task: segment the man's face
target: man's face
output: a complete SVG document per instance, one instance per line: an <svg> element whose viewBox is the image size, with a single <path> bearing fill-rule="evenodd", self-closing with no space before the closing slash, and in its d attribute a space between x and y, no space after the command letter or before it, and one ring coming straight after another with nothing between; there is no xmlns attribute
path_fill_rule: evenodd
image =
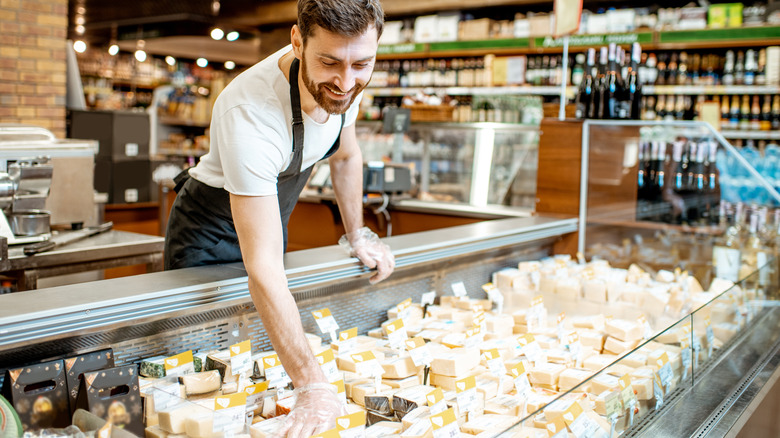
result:
<svg viewBox="0 0 780 438"><path fill-rule="evenodd" d="M318 105L330 114L344 114L360 92L367 86L373 71L378 44L376 29L371 26L365 33L355 37L346 37L318 28L308 37L303 49L301 60L302 79L307 89Z"/></svg>

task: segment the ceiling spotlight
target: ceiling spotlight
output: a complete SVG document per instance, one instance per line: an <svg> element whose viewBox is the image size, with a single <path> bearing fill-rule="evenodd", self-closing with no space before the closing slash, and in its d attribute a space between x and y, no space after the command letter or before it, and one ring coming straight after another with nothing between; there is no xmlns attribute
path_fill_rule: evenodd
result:
<svg viewBox="0 0 780 438"><path fill-rule="evenodd" d="M85 31L85 27L82 25L77 25L75 28L76 33L79 35L83 35Z"/></svg>
<svg viewBox="0 0 780 438"><path fill-rule="evenodd" d="M80 6L76 9L76 13L80 15L84 15L86 11L86 10L84 6Z"/></svg>
<svg viewBox="0 0 780 438"><path fill-rule="evenodd" d="M224 65L224 67L228 70L233 70L235 67L236 66L234 62L232 61L226 61Z"/></svg>
<svg viewBox="0 0 780 438"><path fill-rule="evenodd" d="M214 28L211 32L211 36L213 40L218 40L222 39L224 35L224 31L222 29L218 28Z"/></svg>
<svg viewBox="0 0 780 438"><path fill-rule="evenodd" d="M77 25L82 25L85 23L85 19L83 15L77 15L74 20Z"/></svg>
<svg viewBox="0 0 780 438"><path fill-rule="evenodd" d="M211 5L212 13L215 16L219 14L221 7L220 0L213 0Z"/></svg>
<svg viewBox="0 0 780 438"><path fill-rule="evenodd" d="M204 58L199 58L196 60L196 64L200 67L203 68L207 66L208 64L208 60Z"/></svg>
<svg viewBox="0 0 780 438"><path fill-rule="evenodd" d="M109 47L108 52L111 56L114 56L118 54L119 50L119 46L117 44L113 44Z"/></svg>
<svg viewBox="0 0 780 438"><path fill-rule="evenodd" d="M146 58L147 60L147 55L145 51L141 50L137 50L135 53L135 59L140 62L145 62Z"/></svg>
<svg viewBox="0 0 780 438"><path fill-rule="evenodd" d="M239 37L239 32L235 31L232 31L227 34L226 39L229 41L234 41L238 39Z"/></svg>
<svg viewBox="0 0 780 438"><path fill-rule="evenodd" d="M76 52L80 53L84 53L87 47L86 43L83 41L79 40L74 42L73 47Z"/></svg>
<svg viewBox="0 0 780 438"><path fill-rule="evenodd" d="M176 62L176 60L174 57L170 56L166 56L165 58L165 62L170 66L174 66Z"/></svg>

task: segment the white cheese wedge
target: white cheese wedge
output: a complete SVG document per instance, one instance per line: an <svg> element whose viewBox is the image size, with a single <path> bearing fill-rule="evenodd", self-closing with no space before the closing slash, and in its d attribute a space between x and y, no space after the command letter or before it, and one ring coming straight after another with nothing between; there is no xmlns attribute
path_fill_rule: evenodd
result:
<svg viewBox="0 0 780 438"><path fill-rule="evenodd" d="M641 326L635 321L619 319L613 319L605 323L605 332L610 336L618 339L622 341L636 341L642 338L643 331Z"/></svg>
<svg viewBox="0 0 780 438"><path fill-rule="evenodd" d="M208 413L209 411L193 403L182 403L158 412L158 416L160 428L169 433L180 434L185 432L185 425L187 418L201 416Z"/></svg>
<svg viewBox="0 0 780 438"><path fill-rule="evenodd" d="M567 368L564 365L552 363L544 363L531 368L529 375L529 379L531 383L552 386L556 386L561 372Z"/></svg>
<svg viewBox="0 0 780 438"><path fill-rule="evenodd" d="M522 407L525 400L517 395L503 394L486 401L484 410L485 414L494 414L516 416L522 415Z"/></svg>
<svg viewBox="0 0 780 438"><path fill-rule="evenodd" d="M220 389L222 381L220 374L218 370L212 370L203 372L184 375L179 377L179 381L184 387L187 396L204 394L212 392Z"/></svg>
<svg viewBox="0 0 780 438"><path fill-rule="evenodd" d="M274 417L251 425L249 429L251 438L269 438L277 433L277 432L284 424L286 420L286 416L281 416L279 417Z"/></svg>
<svg viewBox="0 0 780 438"><path fill-rule="evenodd" d="M567 391L582 383L593 375L592 371L585 369L573 368L569 368L560 373L558 381L558 385L561 391ZM590 384L578 388L578 391L590 392Z"/></svg>
<svg viewBox="0 0 780 438"><path fill-rule="evenodd" d="M401 420L404 431L419 421L427 418L430 414L430 410L428 406L421 406L406 414Z"/></svg>
<svg viewBox="0 0 780 438"><path fill-rule="evenodd" d="M351 393L351 399L357 404L361 406L365 406L365 399L366 395L376 394L376 385L372 382L359 384L353 387ZM379 392L387 392L391 390L391 387L381 384L380 383L379 388Z"/></svg>
<svg viewBox="0 0 780 438"><path fill-rule="evenodd" d="M431 371L436 374L440 375L457 377L462 376L466 377L469 372L474 368L479 365L480 357L478 350L460 349L456 349L447 354L435 354L431 366Z"/></svg>
<svg viewBox="0 0 780 438"><path fill-rule="evenodd" d="M608 336L604 345L604 352L612 354L619 355L629 351L638 345L639 340L628 341L624 341L611 336Z"/></svg>
<svg viewBox="0 0 780 438"><path fill-rule="evenodd" d="M381 362L381 364L384 370L383 378L389 378L398 379L405 378L416 375L423 367L416 367L410 354L405 354L401 356Z"/></svg>

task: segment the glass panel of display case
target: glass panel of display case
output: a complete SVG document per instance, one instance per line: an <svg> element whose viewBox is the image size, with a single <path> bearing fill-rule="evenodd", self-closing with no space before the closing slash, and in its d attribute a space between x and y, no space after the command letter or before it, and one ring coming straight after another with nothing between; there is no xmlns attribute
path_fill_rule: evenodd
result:
<svg viewBox="0 0 780 438"><path fill-rule="evenodd" d="M614 266L625 267L636 264L655 278L663 270L678 275L685 270L697 280L706 289L716 277L736 282L767 262L766 256L775 243L780 217L780 195L775 188L775 177L780 148L773 144L762 144L760 149L750 143L737 150L705 122L646 122L586 121L583 125L583 165L581 203L581 223L580 248L588 259L595 257L609 260Z"/></svg>
<svg viewBox="0 0 780 438"><path fill-rule="evenodd" d="M411 164L414 170L416 185L413 194L418 200L479 206L492 205L506 205L532 210L534 206L539 135L538 126L503 123L413 123L406 134L384 134L380 123L360 121L357 126L358 138L366 161L391 161L401 157L401 162Z"/></svg>

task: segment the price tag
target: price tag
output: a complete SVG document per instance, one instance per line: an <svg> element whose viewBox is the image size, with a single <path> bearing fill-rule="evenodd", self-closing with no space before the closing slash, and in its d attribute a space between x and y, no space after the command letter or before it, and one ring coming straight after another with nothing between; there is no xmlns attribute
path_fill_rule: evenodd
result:
<svg viewBox="0 0 780 438"><path fill-rule="evenodd" d="M330 312L329 308L325 308L320 310L314 311L312 313L319 328L322 333L326 333L330 334L332 342L337 342L336 332L339 328L339 326Z"/></svg>
<svg viewBox="0 0 780 438"><path fill-rule="evenodd" d="M518 355L523 355L536 365L541 361L541 357L543 354L541 347L531 334L525 334L516 338L518 351Z"/></svg>
<svg viewBox="0 0 780 438"><path fill-rule="evenodd" d="M264 370L266 379L269 383L269 386L279 388L285 387L291 381L280 361L277 354L273 354L263 358Z"/></svg>
<svg viewBox="0 0 780 438"><path fill-rule="evenodd" d="M600 427L597 422L588 416L583 414L583 409L579 402L575 402L563 413L562 417L573 435L578 438L589 438L599 436Z"/></svg>
<svg viewBox="0 0 780 438"><path fill-rule="evenodd" d="M416 367L423 366L429 366L432 362L433 358L428 347L425 342L421 337L415 337L405 341L405 347L410 354L414 364Z"/></svg>
<svg viewBox="0 0 780 438"><path fill-rule="evenodd" d="M649 323L643 314L637 320L638 324L643 328L643 338L645 339L649 339L653 337L653 331Z"/></svg>
<svg viewBox="0 0 780 438"><path fill-rule="evenodd" d="M247 399L246 404L248 408L259 403L264 397L269 385L267 381L262 382L248 386L243 390L247 395Z"/></svg>
<svg viewBox="0 0 780 438"><path fill-rule="evenodd" d="M192 351L191 350L169 357L164 360L164 365L166 373L166 376L180 376L196 372L194 371L194 363Z"/></svg>
<svg viewBox="0 0 780 438"><path fill-rule="evenodd" d="M739 249L717 246L713 246L713 265L715 268L716 276L737 283L739 280L739 271L741 264L741 253Z"/></svg>
<svg viewBox="0 0 780 438"><path fill-rule="evenodd" d="M565 345L566 344L564 324L565 316L566 318L565 312L562 312L558 315L557 320L557 335L560 343Z"/></svg>
<svg viewBox="0 0 780 438"><path fill-rule="evenodd" d="M575 332L570 332L566 337L566 347L572 355L575 360L577 368L582 365L582 348L581 343L579 339L579 335Z"/></svg>
<svg viewBox="0 0 780 438"><path fill-rule="evenodd" d="M472 411L476 408L477 402L477 394L475 376L470 376L455 382L459 412L463 413Z"/></svg>
<svg viewBox="0 0 780 438"><path fill-rule="evenodd" d="M434 304L436 296L436 292L434 291L429 291L431 292L424 293L422 294L421 299L421 306L432 305Z"/></svg>
<svg viewBox="0 0 780 438"><path fill-rule="evenodd" d="M673 378L673 371L666 352L665 351L657 361L657 365L659 366L659 370L657 373L664 388L668 389L672 382Z"/></svg>
<svg viewBox="0 0 780 438"><path fill-rule="evenodd" d="M220 396L215 398L214 407L213 432L217 433L222 432L244 430L246 418L245 414L246 412L247 392L238 392L233 394Z"/></svg>
<svg viewBox="0 0 780 438"><path fill-rule="evenodd" d="M617 417L621 414L622 408L622 404L620 398L620 393L612 391L608 394L605 400L606 417L609 418L613 417Z"/></svg>
<svg viewBox="0 0 780 438"><path fill-rule="evenodd" d="M439 413L431 416L429 419L432 426L433 434L434 438L457 438L460 436L460 432L454 410L451 408Z"/></svg>
<svg viewBox="0 0 780 438"><path fill-rule="evenodd" d="M531 388L530 382L524 364L521 362L512 367L510 371L513 377L514 381L515 388L518 396L522 397L526 397Z"/></svg>
<svg viewBox="0 0 780 438"><path fill-rule="evenodd" d="M398 319L386 325L385 328L388 334L388 341L391 347L395 349L403 349L405 341L408 339L406 328L405 328L403 319Z"/></svg>
<svg viewBox="0 0 780 438"><path fill-rule="evenodd" d="M155 386L152 392L155 408L155 410L162 410L167 408L180 401L181 397L179 381L175 381L171 383L163 383Z"/></svg>
<svg viewBox="0 0 780 438"><path fill-rule="evenodd" d="M442 390L438 388L426 395L426 400L429 407L432 415L438 414L446 410L447 410L447 406Z"/></svg>
<svg viewBox="0 0 780 438"><path fill-rule="evenodd" d="M658 410L662 408L663 402L664 391L662 386L662 382L660 378L656 372L654 375L654 381L653 388L654 396L656 400L655 409Z"/></svg>
<svg viewBox="0 0 780 438"><path fill-rule="evenodd" d="M713 329L712 328L710 316L705 318L706 337L708 346L707 345L708 351L708 358L712 355L714 347L714 342L715 338Z"/></svg>
<svg viewBox="0 0 780 438"><path fill-rule="evenodd" d="M699 358L702 347L701 343L698 337L699 336L695 337L694 336L692 350L693 348L693 367L694 369L698 369L699 363Z"/></svg>
<svg viewBox="0 0 780 438"><path fill-rule="evenodd" d="M486 293L488 297L492 302L496 303L497 309L497 313L503 313L504 296L498 288L492 283L487 283L481 287Z"/></svg>
<svg viewBox="0 0 780 438"><path fill-rule="evenodd" d="M486 332L486 316L484 311L480 310L475 313L475 314L472 320L472 325L480 328L482 332Z"/></svg>
<svg viewBox="0 0 780 438"><path fill-rule="evenodd" d="M463 282L461 281L459 282L453 283L451 286L453 293L454 296L459 297L466 297L467 295L467 291L465 286Z"/></svg>
<svg viewBox="0 0 780 438"><path fill-rule="evenodd" d="M330 383L336 387L339 398L346 404L347 402L346 392L344 380L342 379L343 380L338 380Z"/></svg>
<svg viewBox="0 0 780 438"><path fill-rule="evenodd" d="M339 432L340 438L361 438L365 437L366 413L365 411L359 411L352 414L336 418L336 428Z"/></svg>
<svg viewBox="0 0 780 438"><path fill-rule="evenodd" d="M251 344L249 340L230 346L229 351L230 351L231 369L233 374L248 374L252 372L253 363L251 357Z"/></svg>
<svg viewBox="0 0 780 438"><path fill-rule="evenodd" d="M480 327L476 326L478 327L473 327L467 330L466 329L465 338L463 342L464 347L468 347L469 348L478 346L483 340L483 335Z"/></svg>
<svg viewBox="0 0 780 438"><path fill-rule="evenodd" d="M332 383L338 380L343 379L337 367L333 350L329 348L329 349L323 351L315 356L320 366L328 381Z"/></svg>
<svg viewBox="0 0 780 438"><path fill-rule="evenodd" d="M338 348L340 354L345 354L354 351L357 346L357 342L358 328L354 326L353 328L340 332L338 336Z"/></svg>
<svg viewBox="0 0 780 438"><path fill-rule="evenodd" d="M630 375L626 374L619 379L618 384L620 388L620 398L625 408L628 409L632 408L637 402L637 398L632 386Z"/></svg>
<svg viewBox="0 0 780 438"><path fill-rule="evenodd" d="M506 374L506 369L503 361L497 349L493 348L482 352L482 357L487 363L489 371L495 376L501 378Z"/></svg>
<svg viewBox="0 0 780 438"><path fill-rule="evenodd" d="M408 298L396 306L396 311L399 319L408 319L411 311L412 298Z"/></svg>
<svg viewBox="0 0 780 438"><path fill-rule="evenodd" d="M384 371L382 367L376 359L375 355L370 351L366 351L357 353L350 356L356 365L356 370L358 374L364 377L368 377L381 376Z"/></svg>

